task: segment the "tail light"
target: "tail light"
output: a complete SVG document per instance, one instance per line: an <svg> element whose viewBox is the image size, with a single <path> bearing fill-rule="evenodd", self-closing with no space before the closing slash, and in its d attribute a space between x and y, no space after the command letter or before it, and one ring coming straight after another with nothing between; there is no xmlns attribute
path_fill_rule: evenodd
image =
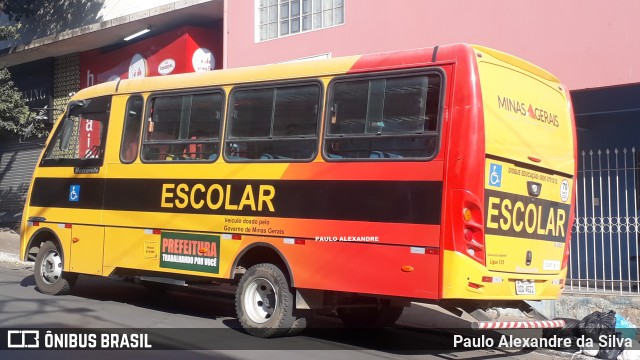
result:
<svg viewBox="0 0 640 360"><path fill-rule="evenodd" d="M485 265L485 248L484 233L482 223L482 213L479 206L477 206L474 202L464 201L463 212L463 231L464 247L461 252L483 265Z"/></svg>
<svg viewBox="0 0 640 360"><path fill-rule="evenodd" d="M445 248L464 255L485 266L485 251L484 217L484 213L481 206L482 202L475 194L467 190L456 189L451 191L448 202L449 206L448 219L451 224L451 235L445 240ZM450 245L446 243L449 238L451 241Z"/></svg>

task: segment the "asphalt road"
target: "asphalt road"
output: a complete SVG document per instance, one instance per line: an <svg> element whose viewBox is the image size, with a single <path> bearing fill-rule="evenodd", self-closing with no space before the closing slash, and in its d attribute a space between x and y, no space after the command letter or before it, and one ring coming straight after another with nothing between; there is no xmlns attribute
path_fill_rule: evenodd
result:
<svg viewBox="0 0 640 360"><path fill-rule="evenodd" d="M199 349L204 344L208 350L122 350L46 351L22 350L0 351L0 358L17 359L48 358L73 359L85 355L92 360L117 358L156 359L172 358L191 359L219 358L224 359L331 359L335 358L358 359L470 359L548 359L557 358L568 359L572 355L548 351L488 349L424 350L417 349L414 344L424 344L424 348L443 348L453 335L449 332L429 329L429 321L444 315L427 308L413 306L407 310L396 327L373 333L355 333L344 328L337 318L315 317L310 328L298 337L275 339L258 339L243 333L235 316L232 294L223 291L193 292L173 290L160 295L148 291L140 285L98 277L80 276L71 296L48 296L37 291L31 266L15 260L14 256L6 252L3 245L0 249L0 329L27 328L74 328L89 329L112 328L135 328L165 333L167 344L187 349ZM190 330L169 330L183 327Z"/></svg>

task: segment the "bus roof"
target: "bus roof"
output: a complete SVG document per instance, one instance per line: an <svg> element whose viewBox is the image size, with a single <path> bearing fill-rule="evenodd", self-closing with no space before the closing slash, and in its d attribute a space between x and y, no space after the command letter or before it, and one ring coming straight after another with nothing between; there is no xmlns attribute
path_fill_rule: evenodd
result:
<svg viewBox="0 0 640 360"><path fill-rule="evenodd" d="M351 73L365 70L415 67L431 63L431 57L434 48L421 48L410 50L375 54L340 57L330 59L293 62L238 68L216 70L207 72L191 73L133 79L127 79L100 84L81 90L75 95L74 99L87 98L99 95L169 90L178 88L195 88L215 85L222 86L232 84L255 82L262 82L310 77L317 77Z"/></svg>
<svg viewBox="0 0 640 360"><path fill-rule="evenodd" d="M529 62L515 56L493 49L477 45L472 45L473 48L486 53L500 60L534 74L546 80L558 83L561 81L558 78L549 72Z"/></svg>
<svg viewBox="0 0 640 360"><path fill-rule="evenodd" d="M111 94L121 94L189 88L220 86L243 83L250 83L303 78L308 77L318 77L378 70L386 70L417 67L435 63L436 55L439 49L447 49L446 53L455 54L453 58L445 58L439 57L437 63L460 60L466 56L462 56L476 50L484 52L550 81L558 82L557 78L548 72L534 65L516 57L499 51L476 45L456 44L435 47L353 56L341 57L329 59L292 62L248 67L217 70L205 72L180 74L145 78L119 80L96 85L79 91L72 99L79 99Z"/></svg>

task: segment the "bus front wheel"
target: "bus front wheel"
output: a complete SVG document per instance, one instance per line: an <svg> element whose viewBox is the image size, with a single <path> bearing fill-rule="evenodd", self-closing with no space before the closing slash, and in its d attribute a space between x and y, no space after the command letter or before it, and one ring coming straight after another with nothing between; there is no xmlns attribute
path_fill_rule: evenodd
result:
<svg viewBox="0 0 640 360"><path fill-rule="evenodd" d="M338 316L348 327L355 328L379 328L391 326L399 319L403 312L404 308L400 306L393 306L388 305L380 307L346 307L338 308L337 311Z"/></svg>
<svg viewBox="0 0 640 360"><path fill-rule="evenodd" d="M261 263L250 267L242 277L238 285L235 301L237 316L242 326L249 334L257 337L268 338L292 335L301 331L307 320L294 316L295 306L294 296L286 277L278 267L272 264Z"/></svg>
<svg viewBox="0 0 640 360"><path fill-rule="evenodd" d="M41 246L36 258L34 268L34 274L36 285L40 292L51 295L63 295L70 292L77 279L77 274L63 271L64 265L64 260L60 250L52 241L46 241Z"/></svg>

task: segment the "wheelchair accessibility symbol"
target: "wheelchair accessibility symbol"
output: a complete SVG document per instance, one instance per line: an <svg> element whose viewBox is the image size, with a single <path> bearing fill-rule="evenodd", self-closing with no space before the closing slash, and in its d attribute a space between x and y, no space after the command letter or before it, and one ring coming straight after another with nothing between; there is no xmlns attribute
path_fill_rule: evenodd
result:
<svg viewBox="0 0 640 360"><path fill-rule="evenodd" d="M70 188L69 192L69 196L68 200L71 202L78 202L80 198L80 185L71 185Z"/></svg>
<svg viewBox="0 0 640 360"><path fill-rule="evenodd" d="M490 166L489 185L492 186L497 187L501 187L502 169L502 165L495 164L491 163Z"/></svg>

